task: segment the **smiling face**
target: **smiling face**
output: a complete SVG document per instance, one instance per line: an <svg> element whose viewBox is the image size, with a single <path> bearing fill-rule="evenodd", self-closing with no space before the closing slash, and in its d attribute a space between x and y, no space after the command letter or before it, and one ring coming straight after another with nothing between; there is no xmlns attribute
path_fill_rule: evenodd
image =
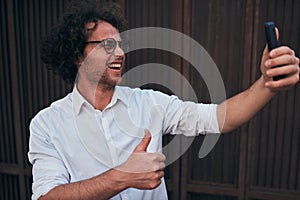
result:
<svg viewBox="0 0 300 200"><path fill-rule="evenodd" d="M93 85L100 85L106 87L113 88L121 79L122 71L124 67L125 57L123 50L117 45L115 49L112 53L106 52L104 46L104 42L100 43L89 43L86 47L84 53L84 59L81 64L78 70L78 84L87 83ZM109 38L113 38L117 43L121 41L121 38L118 30L109 23L104 21L100 21L90 35L87 41L101 41L105 40Z"/></svg>

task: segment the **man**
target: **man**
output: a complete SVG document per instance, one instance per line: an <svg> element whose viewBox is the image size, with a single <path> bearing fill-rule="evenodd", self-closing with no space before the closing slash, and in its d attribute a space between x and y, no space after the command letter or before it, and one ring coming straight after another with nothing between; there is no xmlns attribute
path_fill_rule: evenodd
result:
<svg viewBox="0 0 300 200"><path fill-rule="evenodd" d="M64 98L55 102L35 116L30 125L30 142L29 159L33 166L33 199L167 199L166 189L163 177L165 156L161 153L162 143L162 134L166 133L192 135L203 133L229 132L246 122L252 117L279 91L289 88L297 83L299 79L299 60L291 49L287 47L280 47L269 53L266 48L262 56L261 67L262 75L250 88L218 105L208 105L183 102L176 97L149 90L132 89L127 87L116 86L120 81L125 60L124 49L126 48L120 34L127 26L118 7L113 4L103 6L92 2L75 5L65 16L62 23L56 26L42 43L42 60L66 80L75 82L73 91ZM284 74L285 78L278 81L273 81L272 77ZM282 65L279 69L271 67Z"/></svg>

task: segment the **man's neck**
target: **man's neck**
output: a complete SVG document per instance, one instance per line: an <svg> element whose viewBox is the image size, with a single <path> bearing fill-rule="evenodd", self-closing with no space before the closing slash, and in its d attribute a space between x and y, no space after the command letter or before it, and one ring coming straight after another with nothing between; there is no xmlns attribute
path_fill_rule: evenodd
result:
<svg viewBox="0 0 300 200"><path fill-rule="evenodd" d="M83 84L79 84L78 82L77 87L77 89L86 100L93 105L95 109L97 109L101 111L103 111L111 101L114 91L115 86L109 86L101 84L99 84L94 86Z"/></svg>
<svg viewBox="0 0 300 200"><path fill-rule="evenodd" d="M112 97L114 92L115 86L111 87L112 86L104 86L99 84L97 87L95 94L95 98L94 96L95 102L94 107L99 110L103 111L111 101Z"/></svg>

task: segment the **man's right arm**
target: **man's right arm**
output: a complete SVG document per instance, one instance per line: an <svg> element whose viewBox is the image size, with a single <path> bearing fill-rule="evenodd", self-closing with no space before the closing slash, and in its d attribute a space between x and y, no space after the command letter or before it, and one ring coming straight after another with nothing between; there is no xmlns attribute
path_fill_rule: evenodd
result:
<svg viewBox="0 0 300 200"><path fill-rule="evenodd" d="M87 199L91 200L94 199L108 199L118 193L122 191L127 187L123 180L126 179L126 175L115 169L112 169L108 171L93 178L77 182L66 184L60 185L51 190L45 195L38 199L41 200L60 199L68 199L72 200L81 199Z"/></svg>

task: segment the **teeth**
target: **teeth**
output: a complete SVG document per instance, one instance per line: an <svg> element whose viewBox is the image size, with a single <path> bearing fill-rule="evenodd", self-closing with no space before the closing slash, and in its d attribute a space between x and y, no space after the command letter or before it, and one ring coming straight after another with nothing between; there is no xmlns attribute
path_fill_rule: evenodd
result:
<svg viewBox="0 0 300 200"><path fill-rule="evenodd" d="M120 64L112 63L114 64L110 64L109 67L114 68L120 68L121 66L121 64Z"/></svg>

